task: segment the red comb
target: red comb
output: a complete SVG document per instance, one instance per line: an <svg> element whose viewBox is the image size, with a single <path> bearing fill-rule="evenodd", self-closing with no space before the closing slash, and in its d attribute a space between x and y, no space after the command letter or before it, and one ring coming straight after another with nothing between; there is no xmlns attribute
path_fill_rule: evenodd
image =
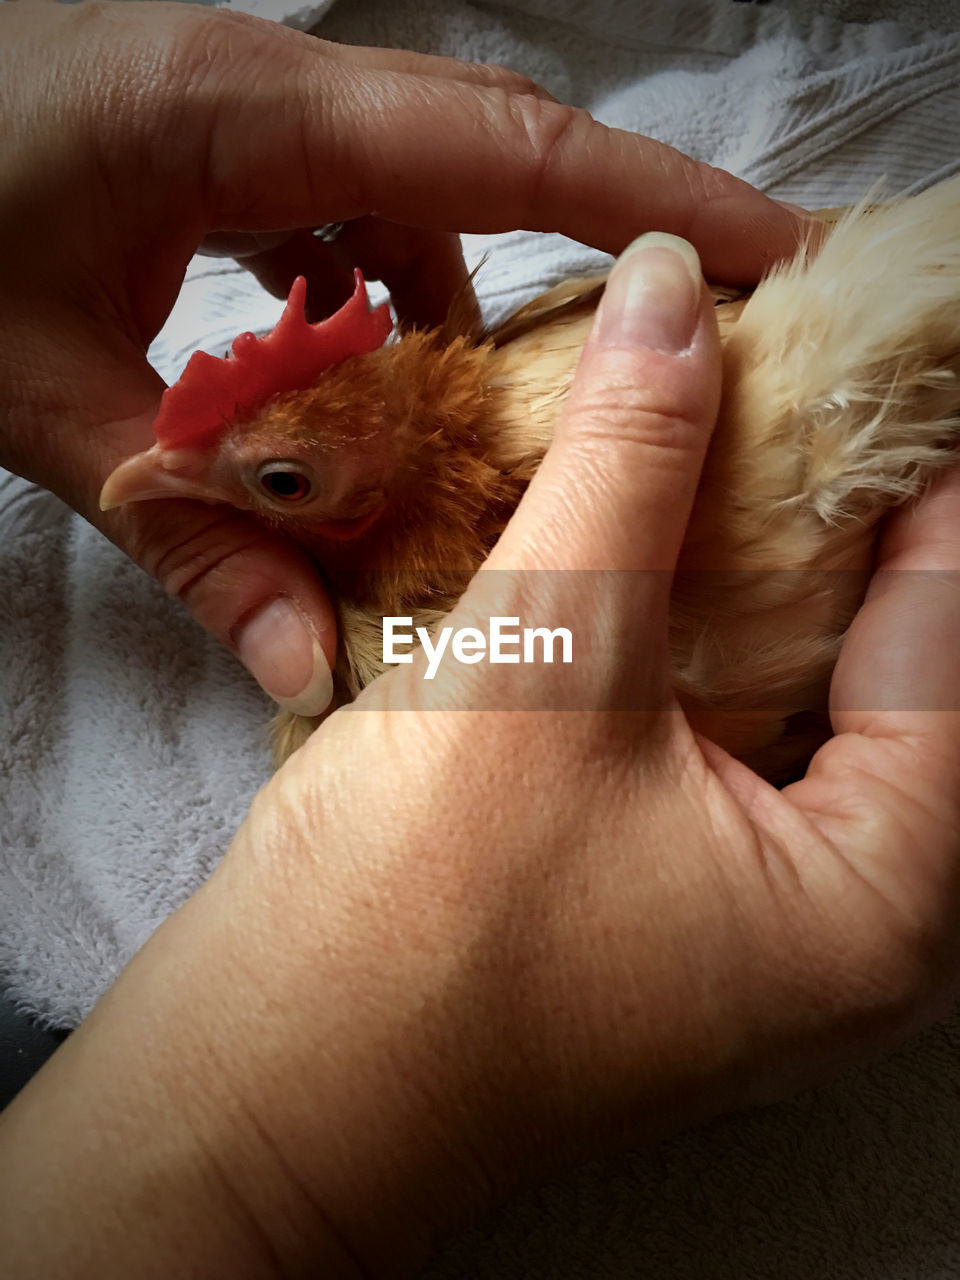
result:
<svg viewBox="0 0 960 1280"><path fill-rule="evenodd" d="M272 397L283 392L305 390L314 384L321 372L348 357L367 353L384 344L392 324L387 303L370 311L362 273L355 270L356 288L351 298L333 316L316 324L307 323L304 312L307 281L301 276L294 281L283 313L273 330L261 340L249 331L234 339L231 356L220 359L203 352L193 353L178 381L165 390L153 429L160 445L170 449L208 445L232 420L251 416Z"/></svg>

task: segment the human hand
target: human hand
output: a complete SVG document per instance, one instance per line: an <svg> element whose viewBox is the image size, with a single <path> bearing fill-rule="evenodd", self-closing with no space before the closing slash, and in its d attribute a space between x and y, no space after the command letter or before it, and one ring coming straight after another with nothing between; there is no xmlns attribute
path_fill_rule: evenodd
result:
<svg viewBox="0 0 960 1280"><path fill-rule="evenodd" d="M268 691L304 713L320 711L329 697L336 625L318 575L301 550L245 515L195 502L153 502L102 514L96 500L103 481L120 461L148 444L163 385L144 355L175 300L189 258L201 243L237 254L279 294L302 271L319 314L334 310L351 291L353 265L386 282L403 321L436 325L467 278L455 231L491 232L522 227L557 230L615 252L648 225L685 233L716 278L754 281L766 264L796 248L797 217L735 179L644 138L608 130L506 70L393 51L342 47L241 15L187 5L93 5L4 5L0 11L0 112L5 125L0 214L7 254L0 284L0 391L6 411L0 431L0 464L56 491L180 598L197 619L239 655ZM321 244L308 229L333 220L353 220L334 247Z"/></svg>
<svg viewBox="0 0 960 1280"><path fill-rule="evenodd" d="M844 646L832 693L835 736L815 757L804 780L778 792L690 730L670 691L666 638L669 588L719 397L719 354L713 314L687 249L662 246L627 254L614 270L555 442L494 553L447 622L482 627L491 614L573 629L578 657L569 667L466 666L437 695L414 664L389 673L326 722L264 789L210 884L154 936L99 1008L14 1105L0 1149L19 1157L7 1197L23 1246L36 1250L36 1204L57 1205L45 1275L82 1228L102 1242L99 1275L128 1274L147 1231L162 1275L174 1241L193 1240L201 1272L244 1247L255 1275L328 1267L331 1274L399 1274L415 1266L430 1239L528 1174L626 1140L646 1139L734 1104L772 1098L893 1040L933 1016L957 988L960 843L960 718L954 656L960 636L960 477L955 473L889 526L877 578ZM94 1132L101 1147L97 1175L79 1169ZM58 1134L55 1158L37 1136L45 1124Z"/></svg>
<svg viewBox="0 0 960 1280"><path fill-rule="evenodd" d="M374 685L348 714L335 718L262 796L230 854L246 867L322 865L322 890L349 901L333 944L344 973L364 971L364 956L381 955L384 973L358 982L350 1007L370 1015L362 1072L352 1057L347 1096L378 1099L363 1132L347 1128L322 1150L287 1127L285 1154L374 1274L387 1270L411 1221L443 1226L454 1202L502 1190L519 1171L636 1136L649 1137L735 1103L769 1100L900 1037L935 1015L958 987L960 700L953 656L960 633L960 474L941 482L920 507L892 520L868 600L851 630L831 693L835 738L816 756L804 780L779 793L688 728L670 694L666 656L667 594L716 405L716 353L710 317L702 311L698 338L679 359L639 350L637 321L587 349L559 438L511 526L449 625L479 625L493 613L538 626L568 625L592 660L563 669L483 666L458 671L446 694L452 704L534 710L421 711L444 701L409 667ZM287 967L269 944L254 964L302 990L311 968L306 928ZM652 327L657 344L685 310L678 284ZM348 1071L328 1047L325 1080L336 1097ZM284 1113L277 1094L258 1111L261 1120ZM626 667L598 660L611 652L632 655ZM404 1163L403 1133L417 1134ZM612 323L609 293L599 321ZM360 999L379 984L381 1001ZM315 1041L298 1062L305 1073Z"/></svg>

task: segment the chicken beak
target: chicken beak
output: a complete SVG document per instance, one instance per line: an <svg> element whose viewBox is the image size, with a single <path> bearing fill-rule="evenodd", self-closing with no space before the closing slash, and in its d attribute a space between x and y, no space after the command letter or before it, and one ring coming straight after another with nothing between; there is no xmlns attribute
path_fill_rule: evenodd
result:
<svg viewBox="0 0 960 1280"><path fill-rule="evenodd" d="M207 456L194 450L170 450L155 446L124 461L108 477L101 491L99 501L100 509L106 511L129 503L162 498L190 498L212 503L228 500L219 494L206 477L210 460Z"/></svg>

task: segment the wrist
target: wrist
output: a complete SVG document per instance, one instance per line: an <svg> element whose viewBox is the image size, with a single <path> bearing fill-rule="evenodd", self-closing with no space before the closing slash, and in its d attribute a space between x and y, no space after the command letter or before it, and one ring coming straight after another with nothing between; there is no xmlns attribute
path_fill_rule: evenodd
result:
<svg viewBox="0 0 960 1280"><path fill-rule="evenodd" d="M353 907L334 891L316 893L315 910L303 910L303 878L297 882L298 908L290 911L282 873L266 883L238 849L239 865L230 863L154 935L89 1017L13 1104L0 1123L0 1251L16 1274L55 1277L85 1270L103 1277L195 1273L264 1277L315 1272L349 1280L360 1275L402 1275L420 1264L433 1236L482 1203L481 1179L474 1186L445 1127L450 1106L431 1107L421 1037L404 1033L404 1020L417 1021L401 977L370 939L358 937L345 913ZM379 973L368 966L383 956Z"/></svg>
<svg viewBox="0 0 960 1280"><path fill-rule="evenodd" d="M210 1033L216 1019L232 1012L217 976L197 968L196 960L217 956L196 944L189 912L160 928L83 1025L72 1035L0 1118L0 1253L12 1274L49 1278L85 1274L112 1277L223 1273L259 1279L295 1272L299 1248L326 1274L351 1280L360 1272L321 1215L309 1215L309 1196L286 1177L281 1153L271 1148L269 1134L261 1134L218 1055L231 1050L230 1037ZM280 1230L283 1214L300 1234ZM257 1187L257 1196L247 1195L248 1183Z"/></svg>
<svg viewBox="0 0 960 1280"><path fill-rule="evenodd" d="M415 910L414 898L393 890L394 869L379 883L379 867L328 831L312 832L299 849L296 824L285 822L275 848L270 847L273 822L281 810L276 793L264 806L269 821L246 824L207 892L204 938L214 939L223 980L207 1027L221 1061L228 1103L211 1102L207 1142L217 1143L224 1111L243 1114L247 1155L231 1169L232 1187L279 1252L286 1249L312 1259L311 1231L317 1226L337 1242L362 1275L397 1277L416 1270L436 1237L487 1206L492 1184L486 1131L478 1142L469 1051L460 1060L452 1043L444 988L463 960L447 932L445 913ZM314 865L323 848L323 876Z"/></svg>

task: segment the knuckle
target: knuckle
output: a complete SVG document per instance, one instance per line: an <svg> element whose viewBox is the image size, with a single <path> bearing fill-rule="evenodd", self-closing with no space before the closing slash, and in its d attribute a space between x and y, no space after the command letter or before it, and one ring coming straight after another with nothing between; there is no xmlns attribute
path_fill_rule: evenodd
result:
<svg viewBox="0 0 960 1280"><path fill-rule="evenodd" d="M504 88L515 94L526 95L542 100L554 101L551 94L530 77L497 63L477 64L477 70L487 83Z"/></svg>
<svg viewBox="0 0 960 1280"><path fill-rule="evenodd" d="M256 538L234 515L211 516L187 530L182 527L179 541L170 542L169 528L145 526L133 540L132 552L135 560L157 579L168 593L191 608L201 594L219 586L226 586L232 577L240 576L242 556L255 544Z"/></svg>
<svg viewBox="0 0 960 1280"><path fill-rule="evenodd" d="M660 177L663 184L671 193L672 204L676 211L676 223L672 229L694 243L699 238L697 232L707 210L730 199L735 189L743 185L730 173L701 161L697 161L682 152L659 144Z"/></svg>
<svg viewBox="0 0 960 1280"><path fill-rule="evenodd" d="M556 168L568 152L595 123L586 111L530 94L508 96L506 105L509 123L523 150L522 160L526 174L524 208L536 221L536 212L541 206L543 192L549 189Z"/></svg>
<svg viewBox="0 0 960 1280"><path fill-rule="evenodd" d="M657 452L665 459L671 456L684 457L701 449L705 438L705 424L693 410L672 402L649 387L619 384L591 389L578 403L573 430L578 440L591 447L610 446L620 449L631 446Z"/></svg>
<svg viewBox="0 0 960 1280"><path fill-rule="evenodd" d="M114 40L103 40L89 52L99 60L98 75L91 83L102 85L102 91L92 97L91 109L96 119L98 144L109 160L147 153L162 158L167 147L180 156L185 150L185 137L195 144L202 144L216 97L237 80L243 84L245 68L253 60L256 31L247 29L248 15L218 10L212 11L192 6L157 7L158 13L116 13L116 6L104 5L106 34L113 34Z"/></svg>
<svg viewBox="0 0 960 1280"><path fill-rule="evenodd" d="M255 58L257 52L262 52L264 40L272 37L273 32L258 19L248 14L230 10L207 10L201 9L182 17L178 15L173 29L174 55L170 62L182 64L186 73L193 75L205 73L212 70L216 76L227 74L238 58Z"/></svg>

